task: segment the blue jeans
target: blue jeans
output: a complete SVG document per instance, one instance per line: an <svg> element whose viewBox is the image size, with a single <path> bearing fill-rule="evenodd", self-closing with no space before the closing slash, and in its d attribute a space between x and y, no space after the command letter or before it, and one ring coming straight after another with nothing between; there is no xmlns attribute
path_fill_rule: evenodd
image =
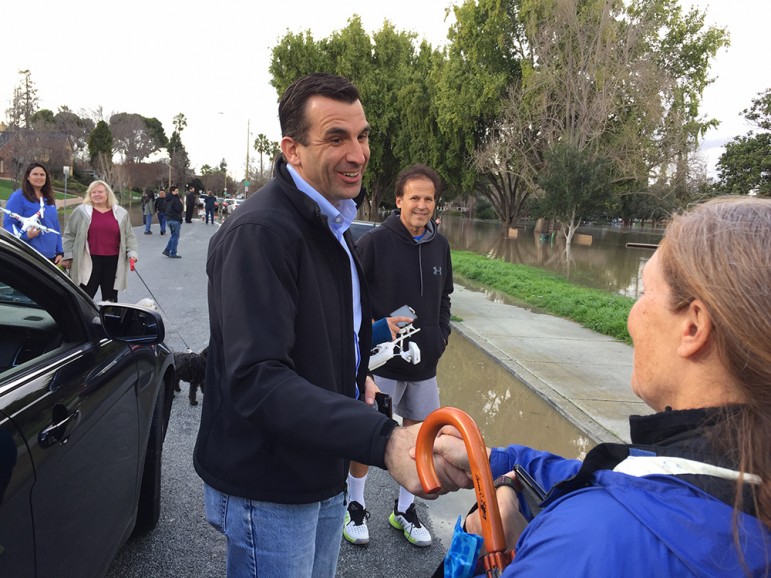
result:
<svg viewBox="0 0 771 578"><path fill-rule="evenodd" d="M304 578L334 578L340 547L345 508L342 493L324 501L307 504L280 504L255 501L225 494L204 484L205 509L208 522L227 537L227 578L277 577L282 576Z"/></svg>
<svg viewBox="0 0 771 578"><path fill-rule="evenodd" d="M166 225L167 221L165 213L159 213L161 212L157 213L160 226L160 229L161 233L165 233L166 229Z"/></svg>
<svg viewBox="0 0 771 578"><path fill-rule="evenodd" d="M171 255L176 255L180 233L182 225L180 221L169 220L168 224L170 232L170 237L166 247L166 251Z"/></svg>
<svg viewBox="0 0 771 578"><path fill-rule="evenodd" d="M145 226L145 232L150 232L151 230L152 216L151 214L149 215L144 215L143 218Z"/></svg>
<svg viewBox="0 0 771 578"><path fill-rule="evenodd" d="M211 219L211 223L214 224L215 220L214 218L215 214L214 208L206 208L205 211L205 216L206 224L210 223L209 222L210 217Z"/></svg>

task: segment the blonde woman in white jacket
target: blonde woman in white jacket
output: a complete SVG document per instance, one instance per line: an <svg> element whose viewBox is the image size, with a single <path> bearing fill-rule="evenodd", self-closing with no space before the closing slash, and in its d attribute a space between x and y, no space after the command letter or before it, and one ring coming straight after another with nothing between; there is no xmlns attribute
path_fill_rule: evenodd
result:
<svg viewBox="0 0 771 578"><path fill-rule="evenodd" d="M131 225L128 212L119 205L112 189L105 181L97 180L88 187L83 204L77 207L71 215L63 236L64 259L61 264L69 270L71 279L78 284L93 298L96 293L97 288L101 288L102 301L117 301L118 292L127 288L127 277L130 259L138 260L138 244Z"/></svg>

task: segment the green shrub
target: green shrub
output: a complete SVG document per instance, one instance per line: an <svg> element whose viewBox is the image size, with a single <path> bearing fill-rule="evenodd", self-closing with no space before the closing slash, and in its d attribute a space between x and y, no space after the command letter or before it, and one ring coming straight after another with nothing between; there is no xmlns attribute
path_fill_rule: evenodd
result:
<svg viewBox="0 0 771 578"><path fill-rule="evenodd" d="M627 330L626 321L634 300L617 294L575 285L559 275L537 268L486 257L475 253L463 251L452 251L453 273L459 277L471 280L506 294L527 305L533 306L546 313L572 320L592 330L632 344Z"/></svg>

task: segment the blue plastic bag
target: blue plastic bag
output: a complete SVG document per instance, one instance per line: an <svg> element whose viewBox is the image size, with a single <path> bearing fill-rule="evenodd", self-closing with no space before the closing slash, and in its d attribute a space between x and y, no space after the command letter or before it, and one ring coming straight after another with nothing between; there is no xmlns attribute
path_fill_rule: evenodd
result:
<svg viewBox="0 0 771 578"><path fill-rule="evenodd" d="M444 578L472 578L477 565L477 561L484 541L482 537L475 534L470 534L463 530L461 522L461 516L459 516L455 526L453 535L450 547L444 559Z"/></svg>

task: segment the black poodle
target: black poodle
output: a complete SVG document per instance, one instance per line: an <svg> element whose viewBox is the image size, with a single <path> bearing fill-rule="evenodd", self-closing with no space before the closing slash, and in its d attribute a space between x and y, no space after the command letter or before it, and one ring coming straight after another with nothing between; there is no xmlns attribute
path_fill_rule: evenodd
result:
<svg viewBox="0 0 771 578"><path fill-rule="evenodd" d="M189 352L174 352L176 371L175 391L181 391L179 381L185 381L189 383L189 396L190 404L194 406L198 404L196 397L196 393L199 388L203 394L203 388L205 377L206 361L208 346L199 353Z"/></svg>

